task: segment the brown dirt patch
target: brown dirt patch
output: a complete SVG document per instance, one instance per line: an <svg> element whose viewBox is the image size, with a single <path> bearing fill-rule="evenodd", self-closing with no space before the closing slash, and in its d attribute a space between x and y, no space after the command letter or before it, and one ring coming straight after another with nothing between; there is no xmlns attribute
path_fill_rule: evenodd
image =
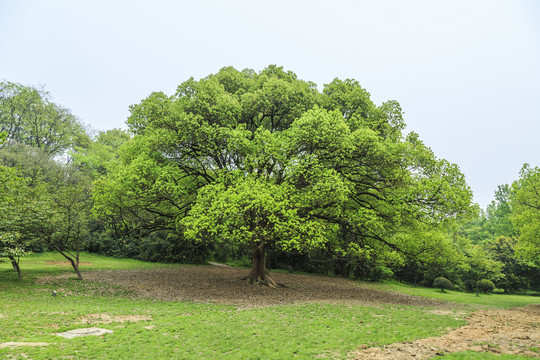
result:
<svg viewBox="0 0 540 360"><path fill-rule="evenodd" d="M77 276L75 272L69 273L63 273L58 275L50 276L45 276L39 277L34 280L35 284L44 285L59 281L60 280L67 280L71 278L76 278ZM48 291L50 290L44 289L40 289L36 291Z"/></svg>
<svg viewBox="0 0 540 360"><path fill-rule="evenodd" d="M250 285L240 279L247 274L248 270L229 267L207 266L187 266L182 268L170 269L85 272L84 279L100 282L110 283L131 290L139 296L155 299L206 302L235 305L241 308L303 302L321 302L355 304L398 304L450 308L455 305L426 298L385 291L375 290L371 286L340 277L330 277L277 273L272 273L272 277L279 283L283 283L287 287L278 289Z"/></svg>
<svg viewBox="0 0 540 360"><path fill-rule="evenodd" d="M82 316L77 319L76 323L93 324L109 324L114 322L118 322L122 323L127 322L132 322L147 321L152 320L152 317L147 315L120 315L98 314L87 314L89 315Z"/></svg>
<svg viewBox="0 0 540 360"><path fill-rule="evenodd" d="M530 305L525 307L505 310L483 310L472 313L467 319L467 325L454 330L440 337L433 337L422 339L412 342L391 344L383 347L367 348L349 354L350 358L365 360L374 360L391 359L395 360L418 359L428 359L446 353L466 351L487 352L498 354L510 354L536 357L540 355L538 349L540 345L540 305Z"/></svg>
<svg viewBox="0 0 540 360"><path fill-rule="evenodd" d="M71 266L71 263L68 261L57 261L49 260L51 261L46 261L46 264L50 265L61 266ZM80 261L79 266L89 266L93 264L89 262L88 262L81 262Z"/></svg>

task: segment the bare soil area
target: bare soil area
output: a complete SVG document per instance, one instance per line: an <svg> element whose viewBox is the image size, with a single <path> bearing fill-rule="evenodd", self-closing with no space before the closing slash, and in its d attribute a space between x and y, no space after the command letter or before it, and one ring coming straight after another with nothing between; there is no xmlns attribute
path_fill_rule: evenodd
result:
<svg viewBox="0 0 540 360"><path fill-rule="evenodd" d="M131 290L141 297L165 300L178 300L215 303L235 305L241 308L267 306L272 305L303 302L322 302L356 304L395 304L425 306L430 306L440 308L452 308L451 304L420 297L391 292L376 290L367 285L363 285L348 279L342 278L279 273L272 273L272 278L287 287L277 289L249 284L241 278L247 274L249 270L220 266L187 266L176 269L165 269L87 272L84 276L86 280L110 283Z"/></svg>
<svg viewBox="0 0 540 360"><path fill-rule="evenodd" d="M58 261L51 260L45 262L49 265L60 266L71 266L71 263L68 261L67 260L63 261ZM87 266L92 265L91 263L87 262L81 262L80 261L79 266Z"/></svg>
<svg viewBox="0 0 540 360"><path fill-rule="evenodd" d="M505 354L522 355L534 357L539 357L540 337L540 305L530 305L525 307L505 310L483 310L472 313L467 319L467 325L454 330L440 337L432 337L406 343L397 343L381 347L360 349L350 354L351 358L362 360L372 360L393 359L397 360L418 359L427 359L448 353L467 351L486 352L497 354Z"/></svg>
<svg viewBox="0 0 540 360"><path fill-rule="evenodd" d="M83 324L109 324L113 322L118 322L122 323L127 322L131 322L148 321L152 320L152 317L148 315L138 315L134 314L130 315L111 315L103 313L101 314L89 314L78 318L76 322Z"/></svg>

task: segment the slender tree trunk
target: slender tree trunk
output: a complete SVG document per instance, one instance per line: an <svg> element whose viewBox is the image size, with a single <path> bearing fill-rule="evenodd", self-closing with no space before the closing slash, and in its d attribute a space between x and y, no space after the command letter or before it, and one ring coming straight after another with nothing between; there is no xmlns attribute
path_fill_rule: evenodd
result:
<svg viewBox="0 0 540 360"><path fill-rule="evenodd" d="M262 286L276 287L280 287L281 285L275 282L268 274L265 263L265 255L266 249L264 245L259 246L254 244L251 248L252 254L252 268L249 274L245 277L243 279L248 281L249 284L256 284Z"/></svg>
<svg viewBox="0 0 540 360"><path fill-rule="evenodd" d="M75 259L67 254L59 248L60 247L55 246L56 250L68 260L71 264L77 275L79 280L83 280L82 274L81 273L79 269L79 254L77 251L77 255Z"/></svg>
<svg viewBox="0 0 540 360"><path fill-rule="evenodd" d="M78 266L79 262L74 260L70 258L69 260L77 275L79 280L83 280L83 278Z"/></svg>
<svg viewBox="0 0 540 360"><path fill-rule="evenodd" d="M14 257L10 256L9 257L9 258L12 264L13 268L18 274L18 280L21 281L22 279L20 267L18 262Z"/></svg>

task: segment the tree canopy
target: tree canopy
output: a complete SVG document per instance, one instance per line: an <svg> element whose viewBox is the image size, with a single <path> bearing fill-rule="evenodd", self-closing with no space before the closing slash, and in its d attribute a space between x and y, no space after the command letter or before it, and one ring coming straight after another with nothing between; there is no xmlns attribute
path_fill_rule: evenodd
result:
<svg viewBox="0 0 540 360"><path fill-rule="evenodd" d="M5 132L7 136L6 147L15 144L24 144L38 148L49 154L58 155L75 146L88 142L88 137L80 121L67 109L52 102L48 93L44 90L5 81L0 83L0 132Z"/></svg>

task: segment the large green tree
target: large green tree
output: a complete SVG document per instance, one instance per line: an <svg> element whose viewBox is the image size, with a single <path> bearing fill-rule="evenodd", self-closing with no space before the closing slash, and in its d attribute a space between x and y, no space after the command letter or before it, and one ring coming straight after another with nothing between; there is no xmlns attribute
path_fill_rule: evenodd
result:
<svg viewBox="0 0 540 360"><path fill-rule="evenodd" d="M135 136L130 145L125 147L122 165L96 183L95 211L113 226L165 230L192 241L241 244L251 247L253 266L247 278L249 282L276 286L275 282L267 276L264 260L268 247L277 247L285 251L306 251L323 246L331 246L336 253L360 252L379 247L417 257L434 244L423 245L422 239L407 241L397 235L406 231L429 231L458 214L467 211L472 194L457 166L435 156L414 133L403 135L404 124L399 104L392 100L377 107L369 98L369 94L354 80L335 80L319 92L313 83L299 80L295 74L276 66L270 66L260 72L227 68L198 81L191 79L180 85L173 96L155 92L137 105L132 106L128 125Z"/></svg>

